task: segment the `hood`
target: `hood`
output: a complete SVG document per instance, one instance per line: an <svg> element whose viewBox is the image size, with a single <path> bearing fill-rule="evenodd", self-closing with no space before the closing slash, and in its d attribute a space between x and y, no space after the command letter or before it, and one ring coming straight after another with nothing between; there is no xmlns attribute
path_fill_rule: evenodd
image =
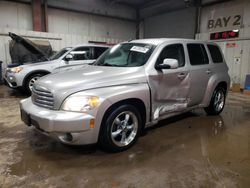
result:
<svg viewBox="0 0 250 188"><path fill-rule="evenodd" d="M35 84L48 89L53 93L67 96L73 93L85 90L111 86L117 85L130 84L141 83L147 81L145 75L144 68L140 67L112 67L100 66L87 65L77 70L67 71L55 74L51 74L40 79Z"/></svg>
<svg viewBox="0 0 250 188"><path fill-rule="evenodd" d="M46 46L45 44L36 44L30 40L24 38L13 33L9 32L9 36L10 36L12 40L10 43L10 54L12 61L12 63L22 64L36 62L40 60L47 61L49 60L48 56L49 57L52 51L50 44Z"/></svg>
<svg viewBox="0 0 250 188"><path fill-rule="evenodd" d="M25 67L35 67L33 68L38 67L39 68L43 65L51 64L57 61L58 60L50 60L52 61L47 61L35 63L30 64L20 65L18 66Z"/></svg>
<svg viewBox="0 0 250 188"><path fill-rule="evenodd" d="M35 54L39 54L44 57L48 60L49 60L46 54L41 50L32 42L30 40L24 39L24 38L13 33L9 32L9 35L12 39L13 40L17 42L18 43L24 44L22 45L26 47L26 49L27 49L31 52Z"/></svg>

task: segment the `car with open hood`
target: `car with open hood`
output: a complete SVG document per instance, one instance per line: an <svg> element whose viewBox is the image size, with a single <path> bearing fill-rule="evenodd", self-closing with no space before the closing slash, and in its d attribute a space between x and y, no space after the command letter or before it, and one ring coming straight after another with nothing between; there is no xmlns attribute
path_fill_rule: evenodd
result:
<svg viewBox="0 0 250 188"><path fill-rule="evenodd" d="M30 95L33 85L39 78L51 73L64 72L68 70L76 69L85 64L93 63L101 54L110 47L104 45L88 44L83 44L77 46L73 48L64 48L52 56L48 61L40 62L29 64L25 64L13 67L6 68L4 76L4 80L6 85L14 89L19 88Z"/></svg>

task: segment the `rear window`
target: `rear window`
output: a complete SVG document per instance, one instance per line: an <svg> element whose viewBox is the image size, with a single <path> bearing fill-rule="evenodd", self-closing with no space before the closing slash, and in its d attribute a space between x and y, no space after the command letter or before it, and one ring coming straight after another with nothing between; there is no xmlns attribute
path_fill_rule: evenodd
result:
<svg viewBox="0 0 250 188"><path fill-rule="evenodd" d="M203 44L187 44L188 51L189 55L190 63L192 65L201 65L208 64L209 62L207 54L205 48Z"/></svg>
<svg viewBox="0 0 250 188"><path fill-rule="evenodd" d="M223 61L223 57L220 50L218 46L214 45L212 45L208 44L207 46L209 50L211 56L214 63L222 63Z"/></svg>

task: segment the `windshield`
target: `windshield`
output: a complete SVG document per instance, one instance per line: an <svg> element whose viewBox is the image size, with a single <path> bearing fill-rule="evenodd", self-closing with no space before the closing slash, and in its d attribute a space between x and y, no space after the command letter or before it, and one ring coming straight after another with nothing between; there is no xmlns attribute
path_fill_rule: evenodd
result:
<svg viewBox="0 0 250 188"><path fill-rule="evenodd" d="M129 67L135 67L144 65L147 61L152 53L155 46L150 44L136 43L123 43L121 44L115 45L115 46L108 50L99 58L97 60L93 65L102 66L110 66Z"/></svg>
<svg viewBox="0 0 250 188"><path fill-rule="evenodd" d="M54 60L59 58L63 55L70 50L72 49L68 47L66 48L64 48L59 51L51 56L50 59L50 60Z"/></svg>

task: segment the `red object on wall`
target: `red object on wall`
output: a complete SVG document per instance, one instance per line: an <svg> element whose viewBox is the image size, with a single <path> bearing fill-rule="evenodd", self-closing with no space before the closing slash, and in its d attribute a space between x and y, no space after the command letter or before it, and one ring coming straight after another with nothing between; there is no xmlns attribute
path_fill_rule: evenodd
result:
<svg viewBox="0 0 250 188"><path fill-rule="evenodd" d="M226 47L229 48L231 48L236 47L236 43L234 42L232 43L226 43Z"/></svg>
<svg viewBox="0 0 250 188"><path fill-rule="evenodd" d="M220 32L211 33L210 36L210 40L215 40L224 39L235 38L239 37L239 31L235 31L234 30L230 31L226 31Z"/></svg>

